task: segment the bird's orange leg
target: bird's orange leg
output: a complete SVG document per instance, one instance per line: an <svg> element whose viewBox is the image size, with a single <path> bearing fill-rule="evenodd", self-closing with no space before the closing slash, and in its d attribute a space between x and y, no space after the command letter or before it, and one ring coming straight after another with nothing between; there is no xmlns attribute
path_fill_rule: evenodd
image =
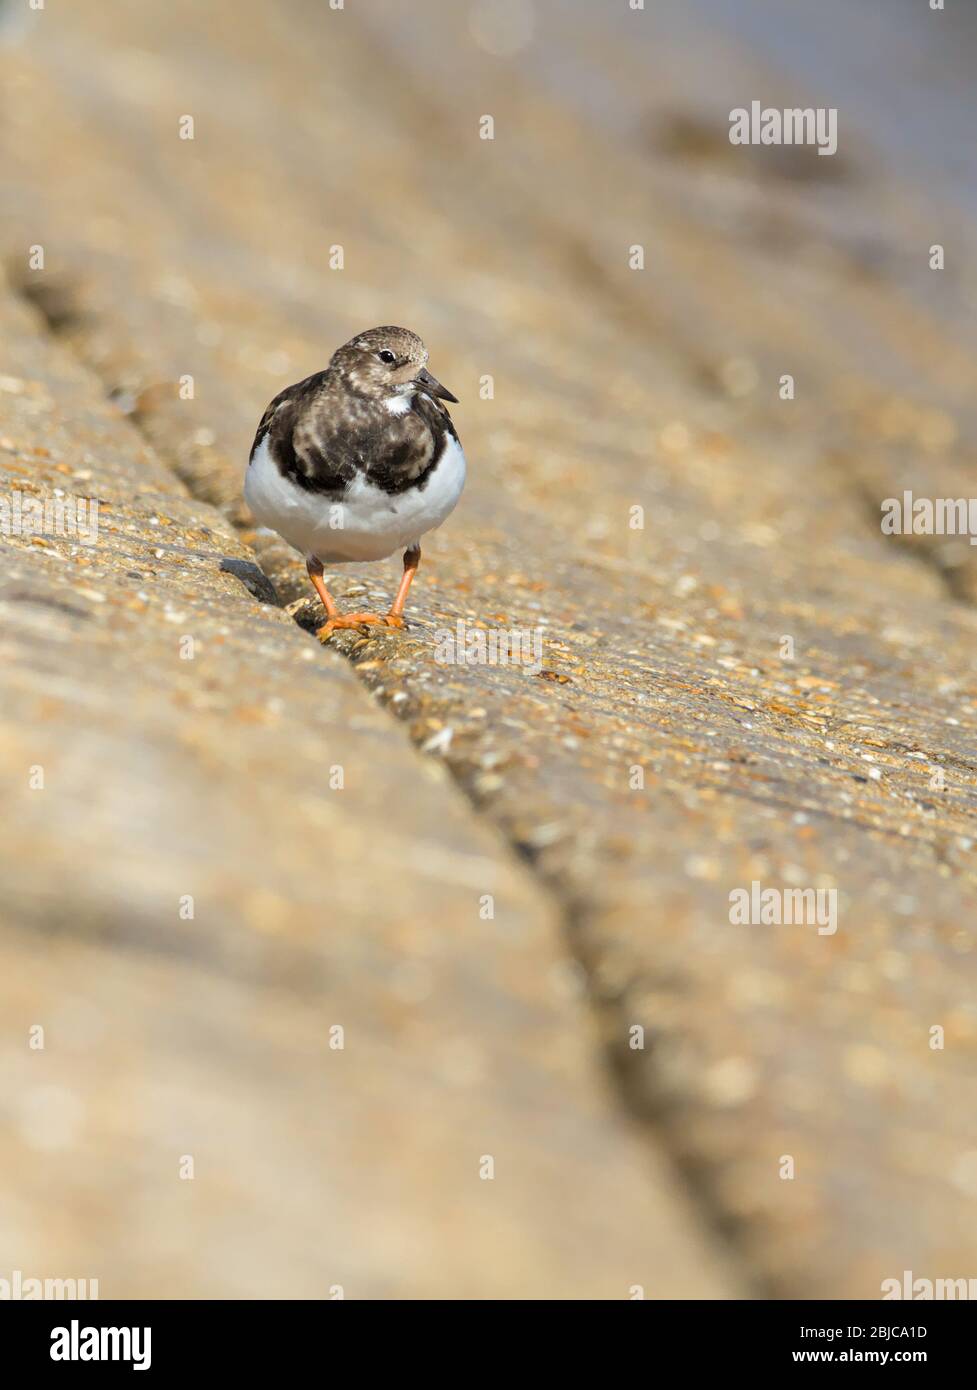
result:
<svg viewBox="0 0 977 1390"><path fill-rule="evenodd" d="M396 627L403 627L403 610L410 587L419 566L421 556L420 547L416 546L405 551L403 562L404 568L398 591L394 601L385 619L388 625Z"/></svg>
<svg viewBox="0 0 977 1390"><path fill-rule="evenodd" d="M327 615L327 619L332 620L340 616L338 610L332 597L326 588L323 579L323 567L320 561L309 555L306 560L308 574L311 582L324 606Z"/></svg>
<svg viewBox="0 0 977 1390"><path fill-rule="evenodd" d="M307 558L307 569L312 583L326 610L327 621L315 634L324 643L336 629L350 629L372 624L380 624L395 628L404 628L402 612L409 587L420 561L420 549L406 551L404 558L404 572L396 598L388 614L380 615L365 612L341 615L323 581L323 565L314 558Z"/></svg>

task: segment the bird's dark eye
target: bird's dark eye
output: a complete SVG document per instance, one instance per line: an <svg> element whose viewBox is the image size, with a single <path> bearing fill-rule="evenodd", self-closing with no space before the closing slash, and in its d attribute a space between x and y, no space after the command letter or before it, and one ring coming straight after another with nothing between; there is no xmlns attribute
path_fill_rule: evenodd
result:
<svg viewBox="0 0 977 1390"><path fill-rule="evenodd" d="M389 350L385 349L378 352L379 360L387 364L393 364L396 360L395 354Z"/></svg>

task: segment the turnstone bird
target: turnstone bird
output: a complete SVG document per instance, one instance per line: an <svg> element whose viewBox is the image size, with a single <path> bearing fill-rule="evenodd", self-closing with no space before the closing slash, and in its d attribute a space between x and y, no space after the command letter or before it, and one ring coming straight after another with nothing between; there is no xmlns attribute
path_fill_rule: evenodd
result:
<svg viewBox="0 0 977 1390"><path fill-rule="evenodd" d="M272 529L305 556L309 577L325 608L327 621L316 633L324 642L334 629L379 623L400 629L408 591L420 561L420 537L441 524L454 509L464 485L467 462L444 401L458 401L427 369L428 351L418 335L399 327L378 327L358 335L334 352L327 368L280 392L261 417L249 459L243 494L258 523ZM323 581L324 564L382 560L404 549L402 580L387 615L359 612L341 616Z"/></svg>

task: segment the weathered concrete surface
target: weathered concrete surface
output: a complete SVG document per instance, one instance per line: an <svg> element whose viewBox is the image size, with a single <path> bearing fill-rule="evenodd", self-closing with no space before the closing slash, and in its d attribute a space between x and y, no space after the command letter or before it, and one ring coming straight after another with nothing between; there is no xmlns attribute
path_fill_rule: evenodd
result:
<svg viewBox="0 0 977 1390"><path fill-rule="evenodd" d="M884 540L878 503L907 485L931 496L960 495L973 440L972 230L961 214L939 208L940 233L956 250L948 283L925 278L935 212L874 165L866 147L846 142L837 176L810 150L776 166L734 161L724 133L734 88L796 105L794 88L689 19L673 42L641 48L596 18L565 25L556 6L537 5L537 36L514 60L494 60L473 41L464 8L368 3L341 15L310 7L290 26L257 5L215 37L222 7L117 7L38 29L10 61L17 101L6 179L20 206L8 244L26 287L101 377L132 403L139 425L197 492L239 517L240 472L257 414L276 388L314 369L347 333L372 322L403 322L425 334L436 371L463 399L455 412L473 468L464 508L425 550L409 635L337 641L424 746L431 744L559 898L627 1097L671 1148L711 1218L732 1234L750 1280L781 1293L873 1297L890 1274L970 1275L977 1250L973 1196L977 1125L968 1098L977 1046L974 945L975 637L973 548ZM752 882L839 890L839 931L729 925L728 893ZM436 663L435 634L461 619L491 627L545 627L544 673ZM305 592L300 566L258 537L263 562L286 599ZM554 95L595 70L616 75L582 113ZM394 564L355 575L370 593L394 584ZM25 275L26 246L47 245L46 276ZM481 114L495 114L496 140L476 138ZM797 399L778 399L781 373L795 375ZM645 245L645 272L627 269L632 244ZM176 138L183 113L195 116L195 140ZM644 1052L627 1046L634 1023L648 1030ZM195 400L179 400L175 383L192 374ZM794 1182L779 1179L781 1155L795 1158ZM344 245L345 270L328 269L333 244Z"/></svg>
<svg viewBox="0 0 977 1390"><path fill-rule="evenodd" d="M39 1277L99 1277L102 1296L326 1296L340 1284L348 1297L623 1297L638 1283L651 1295L737 1289L661 1157L645 1152L597 1075L594 1032L546 900L434 762L420 759L335 653L324 653L276 607L260 605L220 564L248 557L220 514L187 496L89 374L43 336L26 308L1 300L0 471L3 498L96 497L101 528L92 547L59 535L4 535L0 575L3 799L2 1101L0 1267ZM495 1181L479 1177L481 1155L495 1158ZM28 1046L34 1025L43 1027L43 1050ZM479 913L485 893L494 897L494 919ZM179 1176L186 1155L195 1165L192 1182Z"/></svg>

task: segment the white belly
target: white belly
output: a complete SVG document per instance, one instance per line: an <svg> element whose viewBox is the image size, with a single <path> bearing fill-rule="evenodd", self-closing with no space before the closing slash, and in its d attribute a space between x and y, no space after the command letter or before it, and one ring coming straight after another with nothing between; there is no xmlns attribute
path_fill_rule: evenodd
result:
<svg viewBox="0 0 977 1390"><path fill-rule="evenodd" d="M443 451L423 490L411 488L401 494L388 494L358 474L342 498L332 500L305 490L282 476L271 459L266 438L256 451L246 473L244 495L259 524L274 530L299 552L328 563L383 559L410 546L427 532L441 525L457 504L465 483L466 461L460 444L447 435Z"/></svg>

